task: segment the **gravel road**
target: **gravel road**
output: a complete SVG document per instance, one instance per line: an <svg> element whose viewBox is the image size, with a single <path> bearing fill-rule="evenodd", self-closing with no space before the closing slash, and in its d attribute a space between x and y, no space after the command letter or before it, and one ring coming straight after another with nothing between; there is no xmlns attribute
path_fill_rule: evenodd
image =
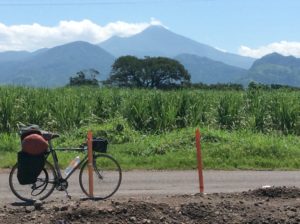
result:
<svg viewBox="0 0 300 224"><path fill-rule="evenodd" d="M132 197L130 196L165 195L194 194L199 192L198 177L197 171L193 170L194 171L135 171L123 172L123 178L121 186L118 192L112 198ZM206 193L229 192L239 192L257 188L265 185L276 186L293 186L300 187L300 171L209 171L204 171L204 190ZM11 192L8 185L8 176L9 170L0 170L0 202L11 203L18 201L18 200ZM75 173L70 180L69 185L69 192L72 197L80 197L84 196L78 184L78 175ZM64 197L64 193L56 191L48 199L60 198Z"/></svg>

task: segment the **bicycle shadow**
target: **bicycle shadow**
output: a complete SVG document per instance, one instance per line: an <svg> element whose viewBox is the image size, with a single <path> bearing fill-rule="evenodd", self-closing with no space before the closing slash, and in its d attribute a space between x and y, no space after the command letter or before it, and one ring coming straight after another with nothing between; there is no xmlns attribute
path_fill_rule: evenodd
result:
<svg viewBox="0 0 300 224"><path fill-rule="evenodd" d="M13 206L17 206L15 207L24 206L33 206L34 204L34 202L14 202L10 204Z"/></svg>

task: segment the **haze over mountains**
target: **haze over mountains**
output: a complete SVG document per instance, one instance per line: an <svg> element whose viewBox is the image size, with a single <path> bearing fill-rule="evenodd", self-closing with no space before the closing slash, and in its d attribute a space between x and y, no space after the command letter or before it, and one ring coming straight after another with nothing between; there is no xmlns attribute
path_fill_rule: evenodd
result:
<svg viewBox="0 0 300 224"><path fill-rule="evenodd" d="M70 76L75 75L78 71L92 68L100 71L100 79L103 80L107 78L110 72L111 66L116 58L123 55L133 55L138 57L151 56L161 56L174 58L182 63L191 74L192 82L201 82L210 84L217 83L239 83L246 84L251 81L256 81L268 84L274 83L286 85L300 86L300 59L293 57L287 57L277 54L271 54L255 61L255 59L221 51L207 45L199 43L190 39L176 34L160 26L152 26L138 34L127 38L114 37L98 45L94 45L83 41L74 42L48 49L41 49L32 53L24 51L14 52L0 52L0 84L10 84L36 86L45 86L49 87L66 85L68 83Z"/></svg>

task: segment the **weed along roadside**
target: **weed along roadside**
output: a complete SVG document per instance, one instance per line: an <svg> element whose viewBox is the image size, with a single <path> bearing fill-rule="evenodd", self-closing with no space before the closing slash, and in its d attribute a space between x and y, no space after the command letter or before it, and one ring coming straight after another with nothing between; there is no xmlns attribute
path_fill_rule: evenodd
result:
<svg viewBox="0 0 300 224"><path fill-rule="evenodd" d="M213 169L230 170L234 169L267 170L295 170L299 169L300 143L299 137L290 135L286 136L279 136L276 134L269 134L255 133L248 131L231 131L202 128L201 133L202 138L201 143L202 148L203 164L205 169ZM124 170L144 169L171 170L185 170L197 168L195 149L195 138L194 134L195 128L184 128L159 134L149 134L145 135L130 129L126 121L122 119L117 119L101 125L89 125L96 136L107 136L110 141L109 147L110 153L121 163ZM0 138L3 143L1 149L0 160L1 168L5 168L12 167L16 160L16 154L19 150L19 139L17 135L13 134L2 134ZM75 131L63 133L60 138L53 141L54 146L58 147L75 146L80 145L88 128L82 127ZM65 168L72 159L78 155L74 152L58 152L61 168ZM120 126L124 127L122 132L116 131Z"/></svg>

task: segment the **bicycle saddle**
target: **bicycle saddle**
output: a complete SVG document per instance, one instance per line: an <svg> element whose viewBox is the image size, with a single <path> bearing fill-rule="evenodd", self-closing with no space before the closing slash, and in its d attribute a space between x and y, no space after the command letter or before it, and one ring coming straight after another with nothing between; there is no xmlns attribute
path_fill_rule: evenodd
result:
<svg viewBox="0 0 300 224"><path fill-rule="evenodd" d="M59 137L59 134L49 132L43 131L42 130L42 135L44 139L48 141L55 138Z"/></svg>

